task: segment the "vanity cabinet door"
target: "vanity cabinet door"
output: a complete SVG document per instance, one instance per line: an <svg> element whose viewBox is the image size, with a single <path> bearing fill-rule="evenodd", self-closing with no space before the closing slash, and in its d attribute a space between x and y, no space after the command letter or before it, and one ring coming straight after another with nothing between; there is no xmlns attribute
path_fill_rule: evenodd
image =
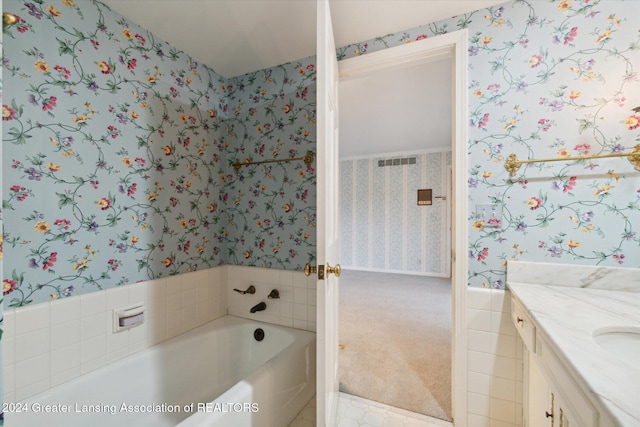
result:
<svg viewBox="0 0 640 427"><path fill-rule="evenodd" d="M551 391L556 397L556 405L559 409L554 413L559 414L559 410L562 409L563 417L563 422L562 427L566 427L567 423L571 423L577 427L597 427L600 425L599 420L599 415L585 394L568 372L546 339L541 334L537 338L537 352L534 357L541 371L545 376L550 385ZM558 414L557 420L554 427L560 427L560 417ZM602 423L602 427L606 425Z"/></svg>
<svg viewBox="0 0 640 427"><path fill-rule="evenodd" d="M533 355L528 351L525 358L525 370L524 385L525 383L524 408L525 426L530 427L583 427L573 421L569 407L565 402L564 397L551 385L547 381ZM596 427L596 424L590 424L590 427Z"/></svg>
<svg viewBox="0 0 640 427"><path fill-rule="evenodd" d="M525 363L525 382L524 411L525 425L529 427L558 427L553 423L553 419L555 400L555 396L530 352L527 352Z"/></svg>

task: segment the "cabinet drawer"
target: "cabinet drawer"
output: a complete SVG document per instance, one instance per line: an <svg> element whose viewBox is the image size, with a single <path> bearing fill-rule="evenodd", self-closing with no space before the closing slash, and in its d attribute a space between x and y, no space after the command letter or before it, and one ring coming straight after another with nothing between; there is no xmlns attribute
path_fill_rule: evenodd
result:
<svg viewBox="0 0 640 427"><path fill-rule="evenodd" d="M535 354L536 350L536 328L523 307L516 298L512 297L511 304L511 314L512 320L527 349Z"/></svg>

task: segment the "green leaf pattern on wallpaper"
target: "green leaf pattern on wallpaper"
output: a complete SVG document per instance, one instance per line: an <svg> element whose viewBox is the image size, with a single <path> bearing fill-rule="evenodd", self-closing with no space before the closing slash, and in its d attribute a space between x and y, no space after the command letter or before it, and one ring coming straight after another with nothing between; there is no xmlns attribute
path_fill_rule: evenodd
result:
<svg viewBox="0 0 640 427"><path fill-rule="evenodd" d="M5 215L3 292L7 306L21 306L228 263L298 269L315 253L315 172L299 163L244 167L237 175L229 165L237 160L294 157L315 149L315 71L312 61L287 64L228 80L107 8L102 2L11 1L12 12L18 15L18 23L5 32L3 127L4 173L3 206Z"/></svg>
<svg viewBox="0 0 640 427"><path fill-rule="evenodd" d="M296 157L315 149L315 74L313 57L227 80L95 2L20 2L20 22L5 34L4 80L10 90L3 103L4 137L5 273L3 288L9 305L18 305L225 263L297 269L315 256L315 171L293 163L243 167L237 175L229 165L235 161ZM640 61L639 1L527 1L521 0L339 48L338 58L348 58L465 28L469 33L468 247L470 285L503 288L506 259L635 267L640 257L640 178L626 160L604 159L533 164L523 167L512 180L502 166L510 152L524 159L627 152L640 142L640 116L631 110L640 104L638 68ZM494 205L497 218L476 218L476 206Z"/></svg>
<svg viewBox="0 0 640 427"><path fill-rule="evenodd" d="M311 88L315 91L315 66L311 57L305 62L295 62L231 79L227 91L238 101L231 117L225 122L230 140L227 149L230 164L237 161L244 165L234 178L232 169L224 179L225 217L228 223L226 245L228 263L236 265L250 265L301 270L305 263L315 261L316 190L315 163L308 167L301 161L267 163L260 165L246 165L251 161L292 159L303 157L309 149L315 149L315 92L309 93ZM273 85L281 88L274 92Z"/></svg>
<svg viewBox="0 0 640 427"><path fill-rule="evenodd" d="M524 167L512 180L503 166L508 155L515 152L521 160L630 152L640 141L640 115L632 110L640 105L640 27L636 18L640 13L640 2L606 0L523 1L519 0L340 48L337 56L348 58L465 28L469 35L469 119L468 174L469 285L503 289L507 259L541 262L639 267L640 253L640 175L626 159L603 159L532 164ZM497 216L476 217L476 206L494 205Z"/></svg>

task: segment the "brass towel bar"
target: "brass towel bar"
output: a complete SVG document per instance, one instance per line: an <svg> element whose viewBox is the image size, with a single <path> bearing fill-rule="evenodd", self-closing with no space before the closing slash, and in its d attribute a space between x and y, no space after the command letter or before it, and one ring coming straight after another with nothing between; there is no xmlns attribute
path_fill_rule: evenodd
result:
<svg viewBox="0 0 640 427"><path fill-rule="evenodd" d="M632 163L636 170L640 171L640 144L635 146L634 150L628 153L619 153L572 157L550 158L542 159L520 160L517 157L514 153L510 154L505 162L504 166L507 171L512 178L519 170L522 164L531 163L551 162L556 161L570 161L602 158L623 157L629 157L629 162Z"/></svg>
<svg viewBox="0 0 640 427"><path fill-rule="evenodd" d="M3 29L7 27L11 26L17 23L18 19L14 14L6 12L2 12L3 24Z"/></svg>
<svg viewBox="0 0 640 427"><path fill-rule="evenodd" d="M241 164L237 158L233 166L236 173L237 174L242 166L256 165L261 164L272 163L276 163L296 161L302 160L309 169L314 161L314 157L313 152L308 151L304 157L294 158L280 159L276 159L260 161L253 162L248 160Z"/></svg>

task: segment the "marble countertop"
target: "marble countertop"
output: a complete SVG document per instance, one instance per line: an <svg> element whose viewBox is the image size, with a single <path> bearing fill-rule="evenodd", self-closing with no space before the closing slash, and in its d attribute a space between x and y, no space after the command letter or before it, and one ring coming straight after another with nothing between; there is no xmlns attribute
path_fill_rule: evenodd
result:
<svg viewBox="0 0 640 427"><path fill-rule="evenodd" d="M640 370L625 364L599 346L593 338L593 334L597 329L608 326L627 326L640 327L640 292L624 290L592 288L578 285L561 286L557 284L526 283L510 280L508 271L507 286L512 293L523 305L541 333L545 336L571 375L595 404L597 410L620 426L640 426Z"/></svg>

